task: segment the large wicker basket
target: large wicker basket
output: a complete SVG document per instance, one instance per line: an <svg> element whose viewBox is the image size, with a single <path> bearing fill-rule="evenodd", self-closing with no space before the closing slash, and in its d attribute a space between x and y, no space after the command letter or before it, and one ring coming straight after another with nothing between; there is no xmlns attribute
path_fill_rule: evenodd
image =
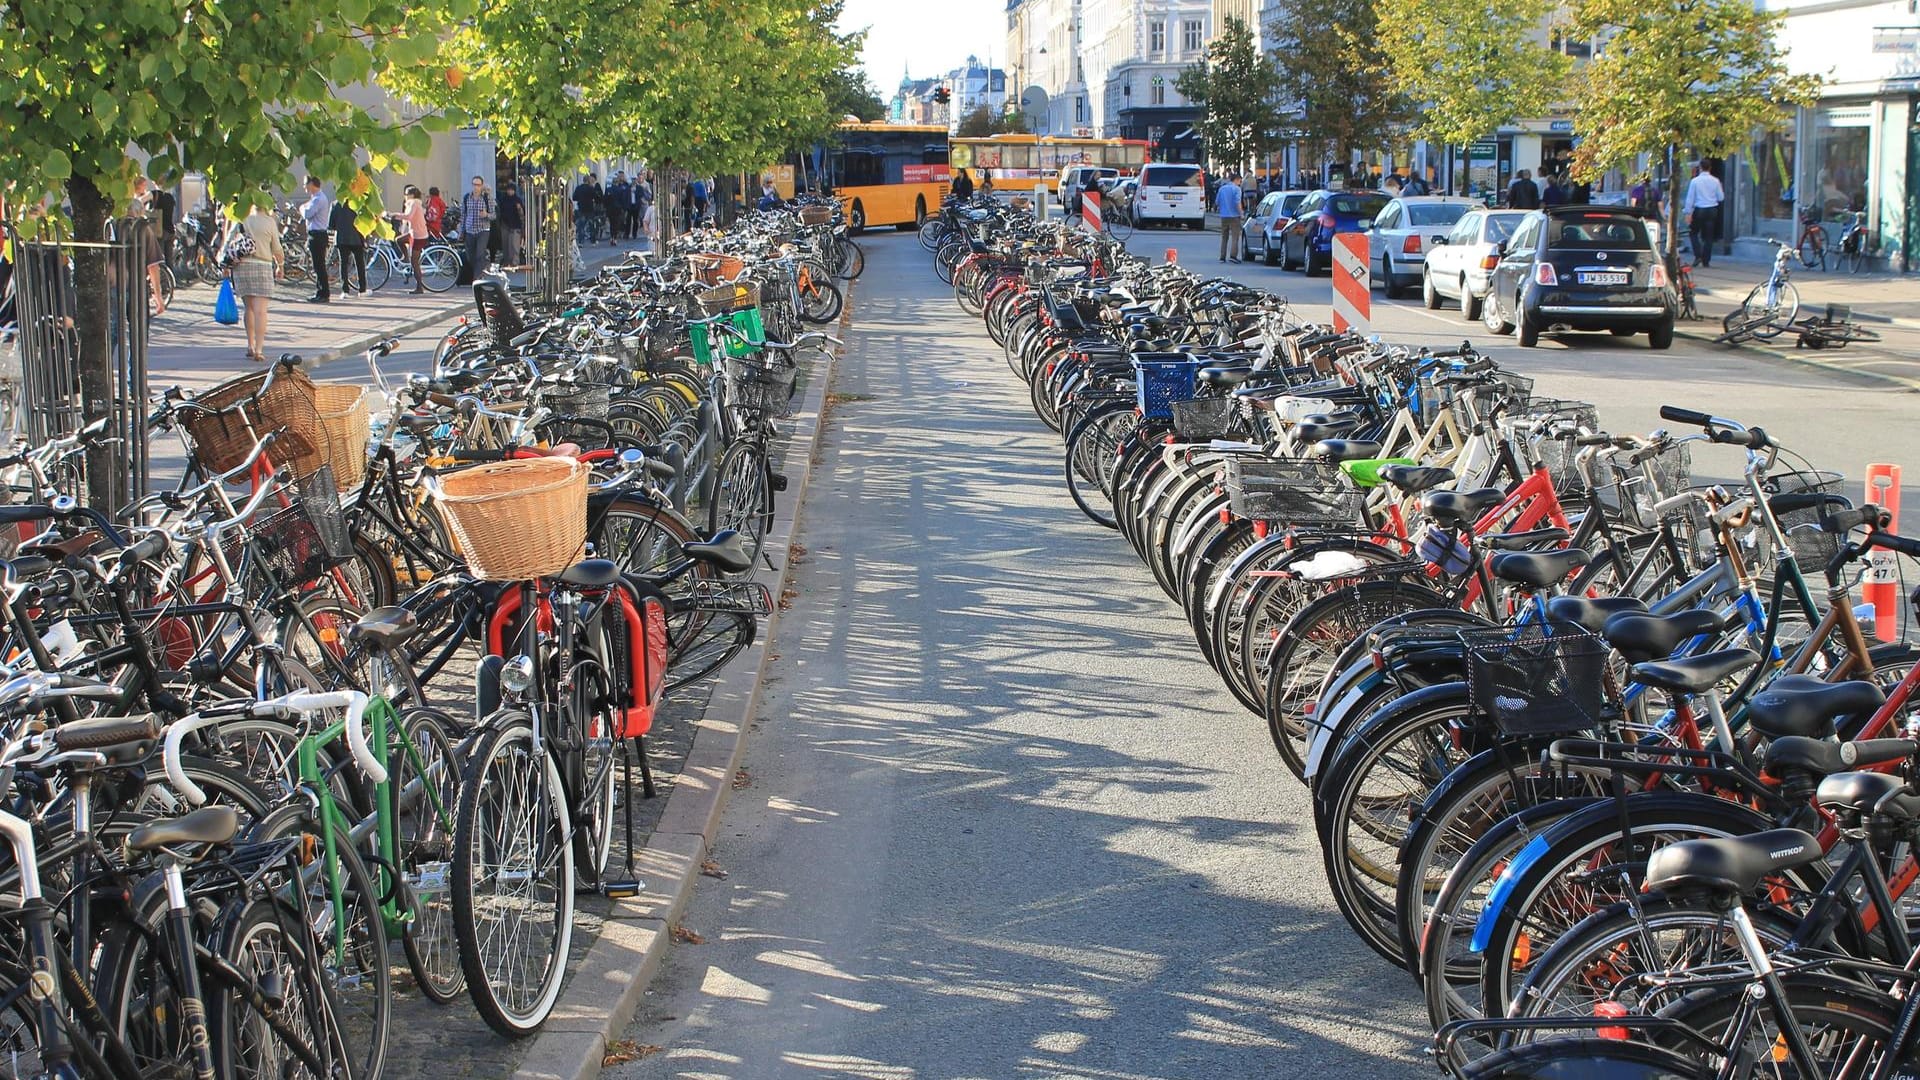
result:
<svg viewBox="0 0 1920 1080"><path fill-rule="evenodd" d="M801 224L809 226L825 225L831 221L834 213L833 208L825 206L806 206L799 211L799 219Z"/></svg>
<svg viewBox="0 0 1920 1080"><path fill-rule="evenodd" d="M365 475L370 429L372 391L367 388L342 384L315 384L315 399L320 433L324 441L323 454L325 463L331 466L335 478L343 490L358 486Z"/></svg>
<svg viewBox="0 0 1920 1080"><path fill-rule="evenodd" d="M218 385L195 398L193 403L214 412L191 411L185 423L195 447L195 456L208 473L222 473L240 466L254 449L258 439L275 430L285 429L272 451L274 461L294 466L297 475L306 475L325 463L319 448L323 443L315 397L315 384L303 372L293 370L280 372L260 394L269 372L255 372ZM257 394L259 400L248 403Z"/></svg>
<svg viewBox="0 0 1920 1080"><path fill-rule="evenodd" d="M486 464L444 475L438 481L438 500L452 536L475 576L490 580L522 581L556 574L582 559L587 527L586 499L590 467L572 458L545 457Z"/></svg>
<svg viewBox="0 0 1920 1080"><path fill-rule="evenodd" d="M737 278L746 268L745 262L738 257L716 253L695 253L688 256L689 266L700 283L711 286Z"/></svg>

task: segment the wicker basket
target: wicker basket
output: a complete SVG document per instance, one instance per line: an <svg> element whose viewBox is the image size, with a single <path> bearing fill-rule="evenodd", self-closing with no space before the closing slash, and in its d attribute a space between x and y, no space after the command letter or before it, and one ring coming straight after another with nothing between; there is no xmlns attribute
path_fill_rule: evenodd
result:
<svg viewBox="0 0 1920 1080"><path fill-rule="evenodd" d="M208 473L223 473L240 466L255 449L258 439L273 431L285 428L273 451L274 460L293 465L298 475L308 474L325 462L318 447L323 444L313 381L295 369L278 373L257 401L247 402L259 394L270 373L265 371L248 374L213 387L193 400L195 404L212 412L193 411L185 423L194 444L195 457Z"/></svg>
<svg viewBox="0 0 1920 1080"><path fill-rule="evenodd" d="M689 265L694 275L702 284L713 286L737 278L746 269L746 263L737 257L714 253L696 253L688 256Z"/></svg>
<svg viewBox="0 0 1920 1080"><path fill-rule="evenodd" d="M370 429L372 391L367 388L341 384L315 384L315 401L319 422L319 430L324 442L322 453L324 464L329 465L342 490L358 486L365 475Z"/></svg>
<svg viewBox="0 0 1920 1080"><path fill-rule="evenodd" d="M572 458L545 457L486 464L441 476L438 482L438 500L452 536L465 556L471 574L486 580L523 581L558 573L582 559L586 538L586 499L590 467Z"/></svg>
<svg viewBox="0 0 1920 1080"><path fill-rule="evenodd" d="M695 298L705 315L712 316L757 308L760 303L761 292L759 286L753 283L742 283L731 285L723 285L703 290Z"/></svg>
<svg viewBox="0 0 1920 1080"><path fill-rule="evenodd" d="M799 211L799 219L802 225L811 226L825 225L832 221L833 213L833 208L824 206L806 206Z"/></svg>

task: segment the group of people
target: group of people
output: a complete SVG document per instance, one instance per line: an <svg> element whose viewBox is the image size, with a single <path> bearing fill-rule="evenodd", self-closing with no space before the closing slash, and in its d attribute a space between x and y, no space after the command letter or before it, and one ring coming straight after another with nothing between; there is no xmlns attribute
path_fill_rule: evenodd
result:
<svg viewBox="0 0 1920 1080"><path fill-rule="evenodd" d="M655 193L651 173L638 173L630 182L624 170L617 172L603 187L596 173L588 173L572 191L576 242L584 246L605 225L609 239L616 247L621 240L645 240L651 231Z"/></svg>
<svg viewBox="0 0 1920 1080"><path fill-rule="evenodd" d="M1521 168L1508 186L1504 202L1511 209L1532 209L1573 204L1588 204L1591 200L1592 186L1584 182L1575 182L1567 173L1551 173L1536 181L1530 170Z"/></svg>

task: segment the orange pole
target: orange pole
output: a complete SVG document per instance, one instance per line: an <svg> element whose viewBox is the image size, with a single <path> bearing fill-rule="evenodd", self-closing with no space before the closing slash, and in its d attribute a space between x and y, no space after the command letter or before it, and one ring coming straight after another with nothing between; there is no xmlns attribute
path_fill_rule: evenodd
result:
<svg viewBox="0 0 1920 1080"><path fill-rule="evenodd" d="M1900 608L1898 555L1891 551L1876 548L1871 555L1871 567L1862 588L1862 599L1873 606L1875 613L1875 637L1884 642L1891 642L1899 638ZM1870 464L1866 471L1866 499L1880 506L1891 516L1890 531L1898 532L1901 468L1893 464Z"/></svg>

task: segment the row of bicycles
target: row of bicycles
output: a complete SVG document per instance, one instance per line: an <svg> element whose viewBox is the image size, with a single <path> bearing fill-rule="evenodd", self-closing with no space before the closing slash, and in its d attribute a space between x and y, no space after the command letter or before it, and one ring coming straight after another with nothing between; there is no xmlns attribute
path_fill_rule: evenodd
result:
<svg viewBox="0 0 1920 1080"><path fill-rule="evenodd" d="M25 1077L380 1077L400 990L444 1004L464 998L502 1036L528 1036L546 1023L564 984L580 893L635 896L633 800L655 794L646 741L670 695L711 675L753 643L772 598L753 577L780 488L775 430L812 355L833 346L795 284L797 267L832 277L846 265L844 223L780 211L605 270L547 310L487 280L476 286L476 314L441 341L432 372L395 379L383 367L397 340L367 351L372 386L313 383L295 356L196 395L170 388L151 401L148 438L180 441L188 464L180 483L110 512L74 501L89 450L111 437L102 424L0 457L8 493L0 584L9 638L0 697L0 1074Z"/></svg>
<svg viewBox="0 0 1920 1080"><path fill-rule="evenodd" d="M942 273L1030 388L1036 416L1063 437L1065 487L1087 519L1124 536L1189 622L1195 643L1235 699L1266 722L1279 761L1309 788L1330 891L1354 932L1414 979L1435 1027L1435 1061L1455 1077L1901 1077L1914 1075L1920 958L1911 931L1920 803L1912 697L1920 652L1857 602L1853 586L1879 553L1920 557L1920 541L1892 533L1882 509L1848 502L1840 475L1817 470L1762 429L1682 406L1661 409L1667 428L1643 435L1607 432L1590 404L1550 398L1472 349L1410 350L1308 324L1268 294L1134 258L1108 241L978 208L945 210L958 239ZM1722 484L1693 477L1694 451L1726 456Z"/></svg>

